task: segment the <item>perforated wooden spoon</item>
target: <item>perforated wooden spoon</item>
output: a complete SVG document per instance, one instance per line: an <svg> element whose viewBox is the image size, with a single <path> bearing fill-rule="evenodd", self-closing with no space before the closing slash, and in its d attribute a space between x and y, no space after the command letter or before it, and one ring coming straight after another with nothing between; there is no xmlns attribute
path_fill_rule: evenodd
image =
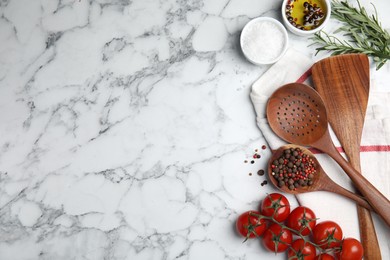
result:
<svg viewBox="0 0 390 260"><path fill-rule="evenodd" d="M288 142L306 146L311 146L320 150L326 153L334 159L348 175L356 187L370 204L375 211L383 218L386 223L390 226L390 201L382 194L363 176L358 172L343 158L334 145L330 136L328 128L328 122L326 109L323 100L315 90L305 84L297 83L290 83L276 90L268 100L267 109L267 118L270 126L277 135Z"/></svg>
<svg viewBox="0 0 390 260"><path fill-rule="evenodd" d="M329 57L321 60L314 64L312 68L312 77L315 88L323 99L324 99L328 114L328 119L333 130L341 144L348 159L351 164L357 171L361 171L360 162L360 146L363 128L369 96L370 81L369 78L369 63L367 55L363 54L345 54ZM359 223L361 241L364 249L364 260L370 260L382 259L379 245L370 211L358 206L357 208Z"/></svg>
<svg viewBox="0 0 390 260"><path fill-rule="evenodd" d="M316 191L327 191L339 194L353 200L358 204L367 209L372 210L371 206L368 203L365 199L335 183L325 172L316 158L309 150L303 147L296 145L290 144L281 147L274 152L271 157L268 163L268 173L270 181L279 189L284 192L292 194L297 194ZM316 172L313 176L312 180L313 184L309 186L299 186L294 189L290 189L287 185L279 186L277 179L274 177L279 173L271 167L273 161L278 160L283 154L285 150L291 148L297 148L301 149L303 153L309 156L313 161L316 166L315 167Z"/></svg>

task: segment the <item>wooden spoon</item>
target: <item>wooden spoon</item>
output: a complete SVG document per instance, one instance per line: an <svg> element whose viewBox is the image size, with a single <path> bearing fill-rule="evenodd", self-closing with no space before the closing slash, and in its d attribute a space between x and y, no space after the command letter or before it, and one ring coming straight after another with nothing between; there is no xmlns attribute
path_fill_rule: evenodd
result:
<svg viewBox="0 0 390 260"><path fill-rule="evenodd" d="M341 144L348 159L351 164L357 171L361 172L360 161L360 144L369 95L369 63L367 55L363 54L346 54L330 57L322 60L313 65L312 70L312 77L315 88L324 100L328 114L328 119L332 128ZM357 206L361 240L364 250L364 259L369 260L381 259L381 253L372 218L370 212L361 206Z"/></svg>
<svg viewBox="0 0 390 260"><path fill-rule="evenodd" d="M346 197L353 200L360 205L372 211L371 207L366 200L354 193L344 188L337 184L327 175L314 155L307 149L303 147L296 145L290 144L281 147L274 152L271 157L268 164L268 173L270 181L279 189L284 192L292 194L297 194L316 191L327 191L336 193ZM273 170L271 166L273 161L278 160L283 154L285 150L292 148L297 148L301 149L303 153L307 155L312 159L316 166L316 172L312 180L313 184L309 186L303 186L297 187L292 190L286 185L280 187L276 178L275 177L275 170Z"/></svg>
<svg viewBox="0 0 390 260"><path fill-rule="evenodd" d="M269 124L273 131L280 137L288 142L306 146L311 146L320 150L326 153L334 159L348 175L356 187L370 204L375 211L383 218L386 223L390 226L390 201L346 161L337 150L333 143L329 133L328 126L327 114L324 102L318 93L313 89L305 84L297 83L290 83L276 90L268 100L267 109L267 116Z"/></svg>

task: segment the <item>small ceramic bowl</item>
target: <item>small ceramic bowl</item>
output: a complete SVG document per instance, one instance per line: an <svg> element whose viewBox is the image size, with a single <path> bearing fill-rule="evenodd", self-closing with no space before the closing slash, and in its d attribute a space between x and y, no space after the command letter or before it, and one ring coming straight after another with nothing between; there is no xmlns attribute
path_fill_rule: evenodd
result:
<svg viewBox="0 0 390 260"><path fill-rule="evenodd" d="M271 64L279 60L286 52L288 44L288 36L287 31L283 25L280 22L273 18L267 17L259 17L254 19L253 19L246 24L241 33L240 39L240 43L244 56L251 62L256 65Z"/></svg>
<svg viewBox="0 0 390 260"><path fill-rule="evenodd" d="M324 17L320 20L320 24L312 29L304 30L298 28L291 23L290 22L286 13L287 5L292 2L296 5L301 4L303 5L306 2L312 2L310 1L303 1L295 2L292 0L284 0L282 6L281 10L282 12L282 17L283 23L288 30L296 35L301 36L309 36L321 30L327 24L330 19L331 11L331 4L330 0L319 0L316 2L320 2L323 9ZM302 12L302 18L304 14Z"/></svg>

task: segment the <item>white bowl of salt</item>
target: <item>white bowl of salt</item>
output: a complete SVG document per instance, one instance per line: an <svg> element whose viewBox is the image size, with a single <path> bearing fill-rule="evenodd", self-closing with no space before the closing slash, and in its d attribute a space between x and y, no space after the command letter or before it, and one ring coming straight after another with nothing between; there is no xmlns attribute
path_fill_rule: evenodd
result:
<svg viewBox="0 0 390 260"><path fill-rule="evenodd" d="M243 54L249 61L256 65L271 64L276 62L283 56L287 49L288 41L288 35L286 30L282 24L274 18L266 17L258 17L248 22L245 26L241 33L240 42Z"/></svg>

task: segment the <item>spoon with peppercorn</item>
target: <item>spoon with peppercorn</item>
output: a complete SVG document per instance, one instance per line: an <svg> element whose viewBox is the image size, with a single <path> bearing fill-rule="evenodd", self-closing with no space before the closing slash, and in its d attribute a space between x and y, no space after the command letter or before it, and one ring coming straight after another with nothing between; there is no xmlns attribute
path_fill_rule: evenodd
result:
<svg viewBox="0 0 390 260"><path fill-rule="evenodd" d="M290 143L317 148L327 154L335 160L350 178L356 187L370 204L376 213L381 216L386 223L390 226L390 201L361 174L353 168L351 164L338 152L331 138L328 127L328 119L325 104L323 100L316 90L302 83L291 83L283 86L276 90L271 96L268 101L267 108L267 119L272 130L281 138Z"/></svg>
<svg viewBox="0 0 390 260"><path fill-rule="evenodd" d="M279 189L284 192L292 194L296 194L317 191L324 191L333 192L341 195L353 200L360 205L372 211L372 209L368 202L360 196L342 187L333 181L324 171L315 156L306 148L299 146L290 144L281 147L274 152L271 157L268 164L268 173L270 181Z"/></svg>

